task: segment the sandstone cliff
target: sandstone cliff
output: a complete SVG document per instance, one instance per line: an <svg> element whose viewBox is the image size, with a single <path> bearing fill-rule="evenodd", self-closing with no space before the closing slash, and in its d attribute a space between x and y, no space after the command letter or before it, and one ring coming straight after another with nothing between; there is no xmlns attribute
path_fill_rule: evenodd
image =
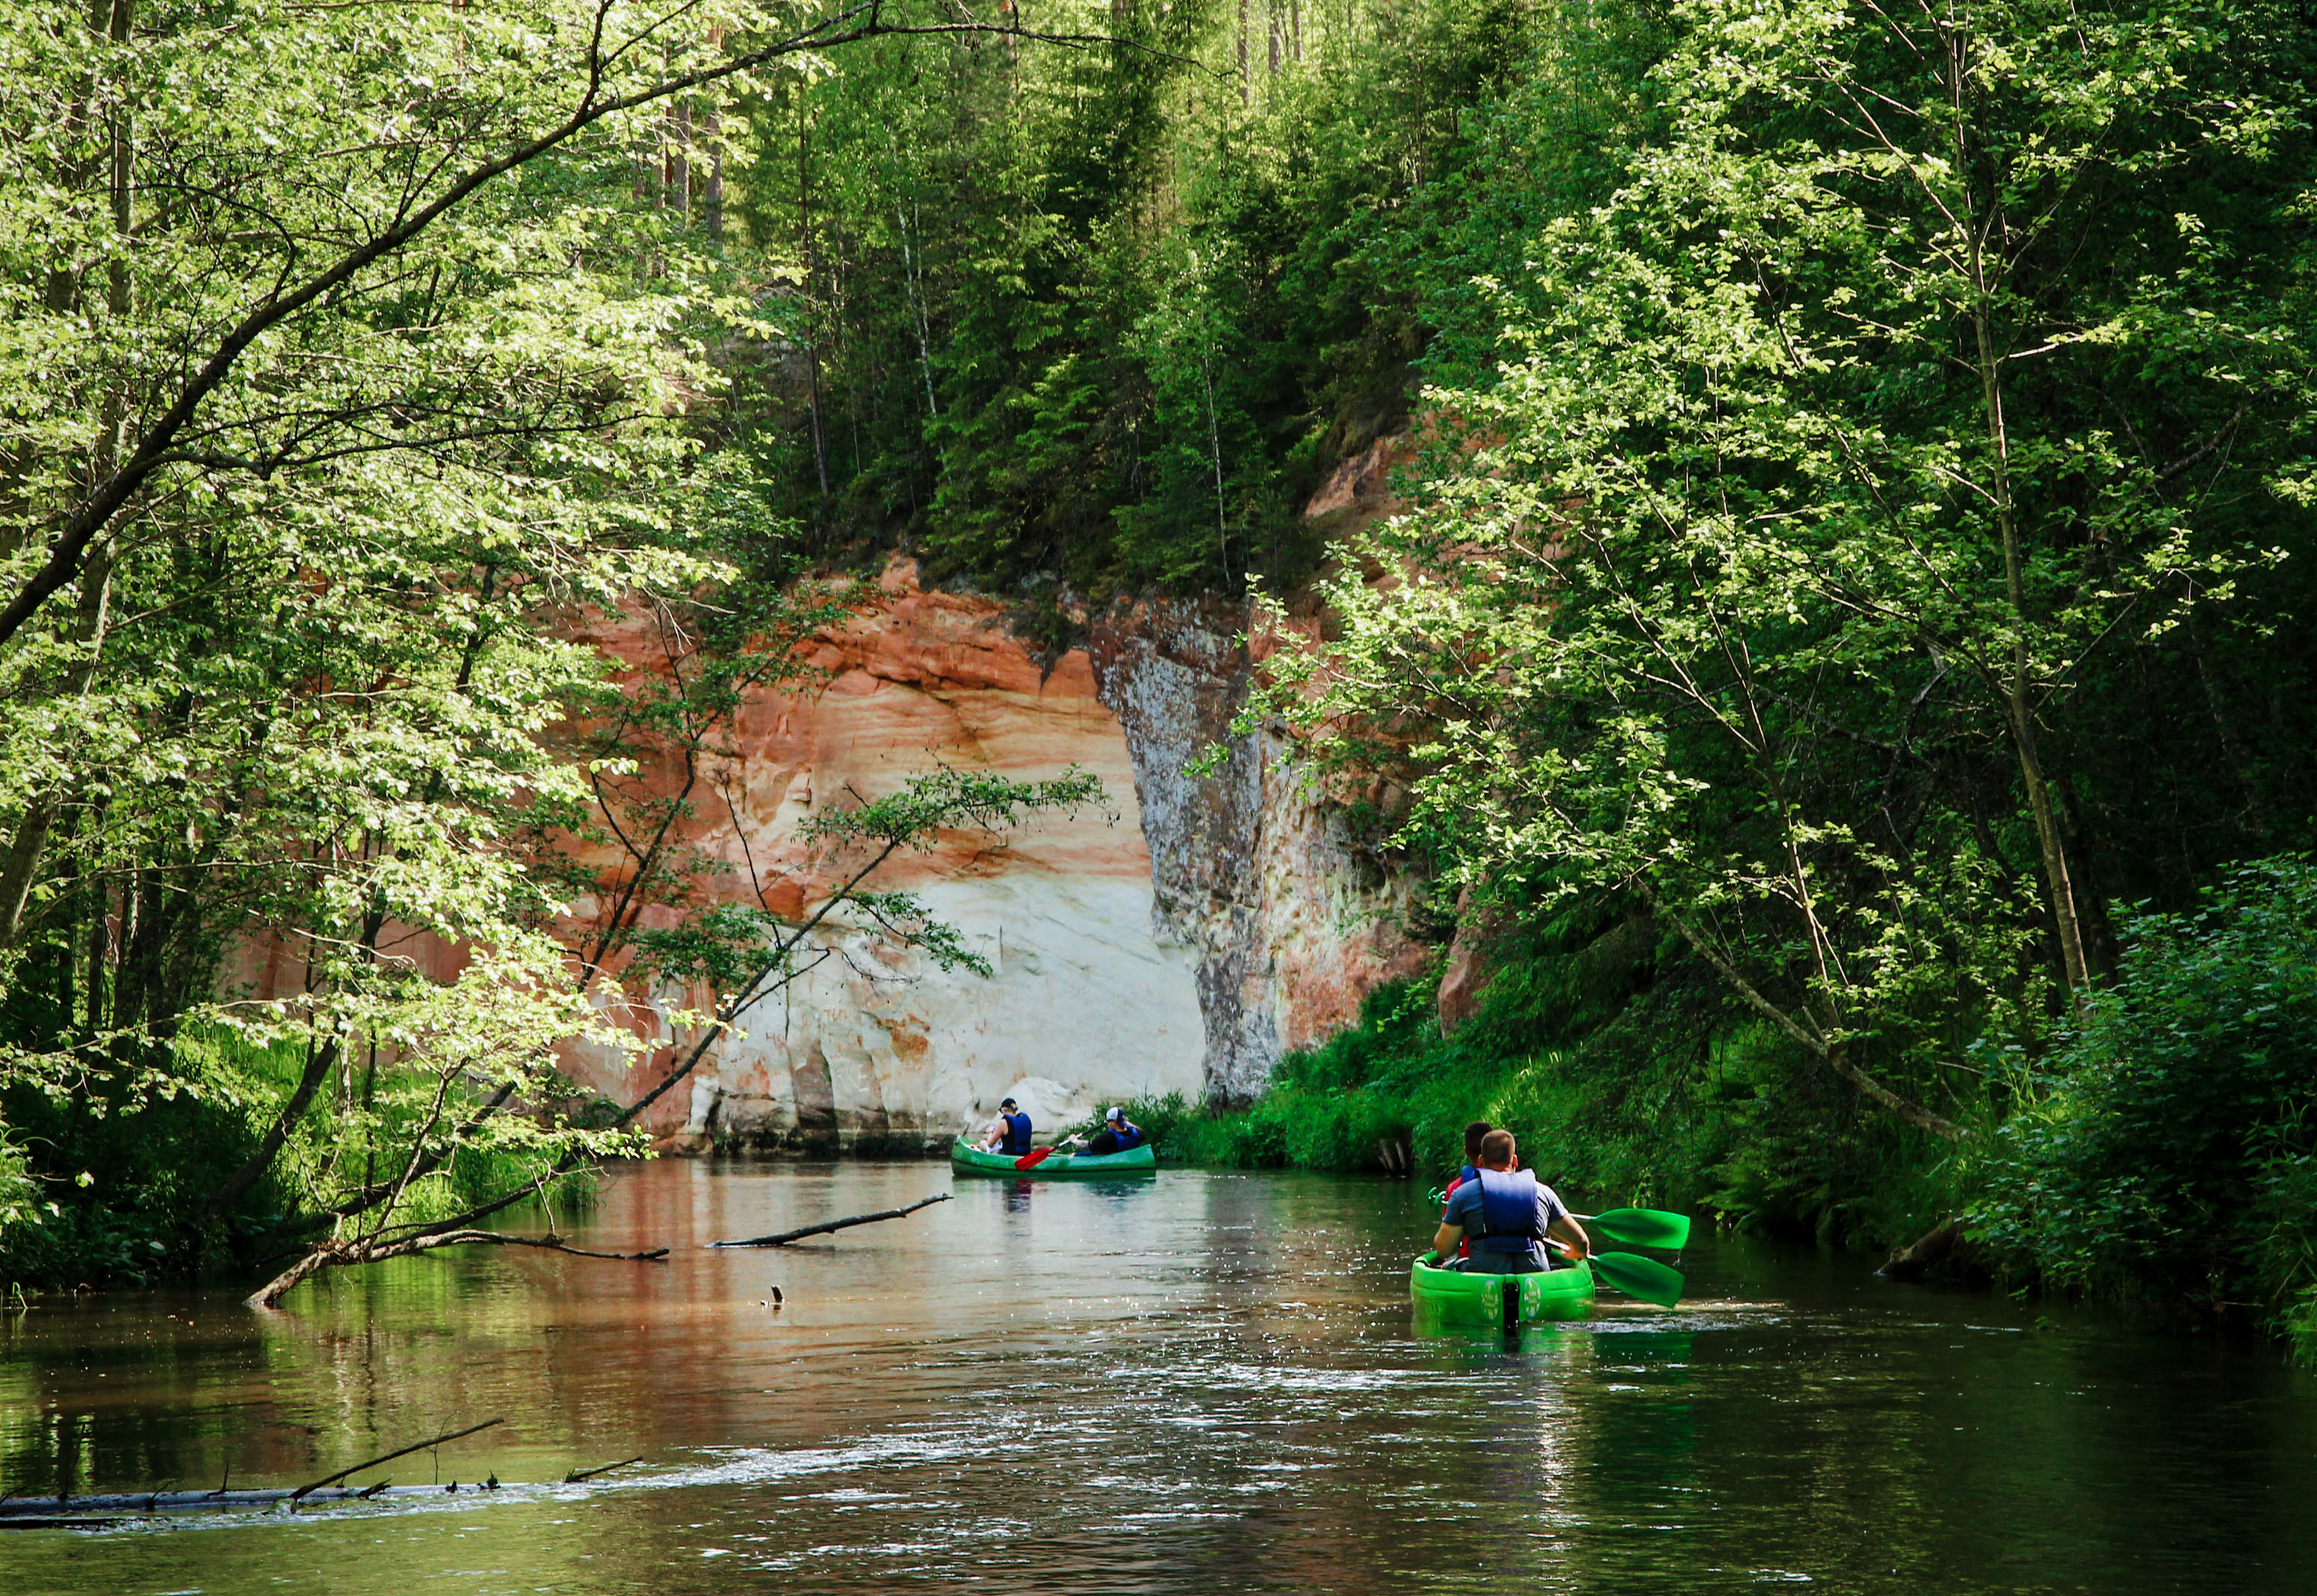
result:
<svg viewBox="0 0 2317 1596"><path fill-rule="evenodd" d="M761 693L740 713L731 758L683 828L687 846L723 867L699 878L705 892L745 900L758 883L776 912L796 914L824 877L801 827L818 805L887 792L936 762L1039 780L1078 765L1101 778L1110 799L1100 811L1041 821L1012 837L955 834L927 853L898 856L872 885L912 889L994 967L989 979L897 952L867 931L834 929L821 940L828 957L750 1013L644 1121L671 1144L905 1150L937 1147L1015 1094L1044 1128L1093 1116L1105 1102L1154 1093L1239 1104L1260 1092L1283 1051L1316 1043L1353 1021L1370 989L1419 967L1427 952L1400 932L1406 888L1368 852L1346 811L1307 792L1281 736L1230 732L1249 683L1244 610L1190 603L1125 604L1087 619L1087 643L1043 664L1013 631L998 600L924 590L911 564L899 561L850 593L850 618L814 640L825 687L808 696ZM630 1019L658 1045L640 1072L581 1047L567 1061L585 1083L623 1102L663 1080L689 1040L653 1016L713 1006L710 992L633 989ZM270 936L237 950L229 984L268 998L300 987L295 940ZM633 662L648 646L637 623L606 620L588 640ZM405 937L396 951L445 976L461 962L458 950ZM1212 776L1190 768L1213 745L1227 751ZM674 765L646 775L664 796L679 786ZM603 906L583 896L573 916L591 921ZM672 925L670 911L650 909L644 924Z"/></svg>
<svg viewBox="0 0 2317 1596"><path fill-rule="evenodd" d="M1042 1125L1090 1114L1109 1100L1164 1092L1237 1103L1258 1092L1284 1049L1312 1044L1355 1018L1360 1000L1380 981L1415 970L1426 952L1400 933L1400 887L1364 853L1342 813L1302 790L1279 738L1229 735L1248 681L1241 612L1186 603L1125 606L1091 619L1088 643L1041 667L993 599L924 591L908 564L897 561L817 655L830 684L812 698L768 695L742 717L733 804L702 815L693 842L735 866L775 872L804 863L796 829L815 802L842 791L881 793L937 760L1035 779L1079 764L1104 779L1114 812L1043 822L1008 842L961 836L882 880L916 890L995 965L989 980L889 954L865 936L831 938L840 953L748 1017L746 1035L720 1043L654 1127L665 1132L776 1145L936 1146L1014 1093ZM1230 752L1212 778L1187 768L1217 741Z"/></svg>

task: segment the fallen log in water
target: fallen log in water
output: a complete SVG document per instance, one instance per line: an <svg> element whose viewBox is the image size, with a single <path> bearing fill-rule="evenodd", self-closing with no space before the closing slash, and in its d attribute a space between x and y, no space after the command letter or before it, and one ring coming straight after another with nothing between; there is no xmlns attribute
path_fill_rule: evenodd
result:
<svg viewBox="0 0 2317 1596"><path fill-rule="evenodd" d="M288 1500L295 1503L324 1486L334 1485L352 1475L414 1452L427 1449L478 1432L504 1422L504 1418L495 1418L459 1431L443 1434L390 1451L321 1478L291 1493Z"/></svg>
<svg viewBox="0 0 2317 1596"><path fill-rule="evenodd" d="M384 1481L361 1487L318 1483L297 1488L192 1489L59 1496L0 1496L0 1529L104 1529L132 1520L122 1515L302 1508L315 1506L491 1492L505 1488L494 1476L482 1483L394 1486ZM405 1448L327 1478L335 1480L381 1462L470 1434L504 1421L495 1421ZM642 1462L641 1456L595 1467L571 1471L560 1484L568 1485Z"/></svg>
<svg viewBox="0 0 2317 1596"><path fill-rule="evenodd" d="M391 1460L470 1436L505 1422L496 1418L389 1451L295 1489L228 1490L224 1485L210 1491L159 1491L83 1496L23 1497L0 1496L0 1521L28 1528L27 1520L46 1515L113 1511L217 1511L268 1507L285 1502L294 1510L302 1503L371 1500L390 1490L384 1481L362 1488L333 1488L348 1476ZM447 1488L409 1486L394 1494L441 1493ZM495 1475L489 1484L470 1488L497 1489ZM93 1520L79 1519L72 1521L84 1528ZM456 1481L446 1490L457 1492Z"/></svg>
<svg viewBox="0 0 2317 1596"><path fill-rule="evenodd" d="M394 1498L443 1495L445 1488L439 1485L395 1487L377 1485L362 1488L342 1487L313 1490L300 1499L291 1489L187 1490L59 1497L0 1497L0 1528L40 1528L58 1514L142 1513L178 1511L217 1511L274 1507L291 1501L301 1506L368 1501L383 1495ZM86 1527L100 1520L76 1517L67 1521L71 1527Z"/></svg>
<svg viewBox="0 0 2317 1596"><path fill-rule="evenodd" d="M904 1208L840 1219L756 1238L719 1241L708 1244L712 1248L727 1248L781 1245L805 1237L825 1234L848 1227L905 1217L932 1204L950 1199L952 1193L935 1194Z"/></svg>

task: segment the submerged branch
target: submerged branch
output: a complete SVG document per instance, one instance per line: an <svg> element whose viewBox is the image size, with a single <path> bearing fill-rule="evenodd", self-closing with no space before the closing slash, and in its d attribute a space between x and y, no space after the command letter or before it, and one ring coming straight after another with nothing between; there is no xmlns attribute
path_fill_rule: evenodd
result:
<svg viewBox="0 0 2317 1596"><path fill-rule="evenodd" d="M756 1238L721 1241L709 1244L711 1248L726 1248L781 1245L795 1240L862 1225L905 1217L932 1204L951 1199L951 1193L938 1193L904 1208L840 1219Z"/></svg>
<svg viewBox="0 0 2317 1596"><path fill-rule="evenodd" d="M288 1500L294 1503L314 1491L337 1483L354 1474L414 1452L427 1449L480 1431L504 1422L504 1418L494 1418L461 1430L443 1434L390 1451L313 1482L291 1493Z"/></svg>
<svg viewBox="0 0 2317 1596"><path fill-rule="evenodd" d="M571 1246L557 1236L530 1237L470 1228L459 1228L382 1239L375 1236L350 1243L323 1246L307 1254L245 1301L246 1306L267 1309L276 1307L281 1298L300 1284L327 1269L363 1265L420 1253L446 1246L471 1244L526 1246L582 1257L635 1262L665 1262L670 1251L666 1247L638 1253L601 1252Z"/></svg>

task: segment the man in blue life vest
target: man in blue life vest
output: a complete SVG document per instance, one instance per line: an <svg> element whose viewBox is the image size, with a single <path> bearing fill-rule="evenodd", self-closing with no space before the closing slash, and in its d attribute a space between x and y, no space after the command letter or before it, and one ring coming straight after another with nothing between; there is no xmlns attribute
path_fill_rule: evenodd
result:
<svg viewBox="0 0 2317 1596"><path fill-rule="evenodd" d="M1027 1114L1021 1111L1015 1100L1009 1096L1001 1100L999 1115L987 1128L980 1151L1023 1157L1032 1151L1032 1121Z"/></svg>
<svg viewBox="0 0 2317 1596"><path fill-rule="evenodd" d="M1470 1258L1445 1265L1482 1274L1542 1272L1549 1267L1544 1251L1548 1237L1574 1250L1578 1257L1590 1253L1589 1239L1555 1193L1528 1172L1519 1170L1515 1139L1509 1131L1497 1129L1483 1137L1474 1179L1461 1182L1450 1199L1432 1246L1436 1256L1445 1261L1466 1239L1472 1243Z"/></svg>
<svg viewBox="0 0 2317 1596"><path fill-rule="evenodd" d="M1105 1128L1089 1140L1075 1137L1069 1139L1073 1146L1083 1145L1087 1155L1096 1156L1127 1151L1142 1145L1146 1136L1141 1128L1127 1119L1123 1109L1114 1106L1106 1111Z"/></svg>

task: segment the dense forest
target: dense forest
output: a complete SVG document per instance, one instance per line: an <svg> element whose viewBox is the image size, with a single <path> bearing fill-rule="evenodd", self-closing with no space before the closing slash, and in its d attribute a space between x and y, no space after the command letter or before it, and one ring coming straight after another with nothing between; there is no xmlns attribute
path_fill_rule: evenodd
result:
<svg viewBox="0 0 2317 1596"><path fill-rule="evenodd" d="M706 975L742 1009L810 956L793 923L691 904L660 802L622 782L645 745L710 769L745 692L810 682L791 646L826 613L825 581L908 550L933 579L1000 593L1048 650L1122 594L1217 594L1279 636L1248 718L1293 734L1314 780L1385 772L1411 804L1366 822L1493 976L1475 1018L1445 1036L1425 991L1394 988L1246 1114L1152 1105L1179 1152L1354 1167L1403 1134L1436 1164L1471 1113L1510 1121L1572 1189L1882 1246L1940 1226L1999 1277L2241 1315L2317 1344L2317 928L2308 534L2317 488L2317 183L2306 94L2317 25L2276 3L1821 6L1695 0L1301 0L804 8L476 0L366 6L100 0L8 21L6 361L0 946L6 948L0 1278L125 1280L205 1267L319 1267L443 1242L632 1142L633 1106L569 1101L545 1044L603 1027L585 992L607 970ZM874 891L874 863L935 827L1087 801L1069 783L935 785L838 828L828 904L963 960L912 905ZM1320 483L1379 439L1400 443L1406 514L1370 527L1306 517ZM230 950L253 924L291 927L313 947L306 999L262 1010L230 1000ZM666 670L615 690L569 620L592 606L661 616ZM620 905L576 941L556 905L594 885L571 838L629 851ZM490 950L448 984L380 945L390 925Z"/></svg>

